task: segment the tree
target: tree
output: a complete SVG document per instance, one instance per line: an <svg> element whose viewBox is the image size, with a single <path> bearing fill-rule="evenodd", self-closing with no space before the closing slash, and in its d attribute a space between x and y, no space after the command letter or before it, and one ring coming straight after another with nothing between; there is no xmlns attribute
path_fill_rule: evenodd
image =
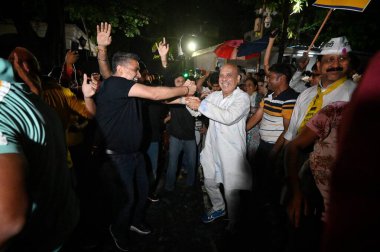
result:
<svg viewBox="0 0 380 252"><path fill-rule="evenodd" d="M162 1L154 1L154 4L147 1L125 1L117 0L103 1L95 0L91 1L79 0L66 1L62 0L36 0L32 1L22 0L15 0L10 2L10 8L4 11L3 18L8 18L12 20L17 30L17 35L6 35L7 42L1 42L8 45L2 50L2 57L7 57L9 52L16 46L22 46L26 47L34 53L40 61L42 69L47 71L54 65L62 64L65 53L65 23L75 23L83 29L89 26L88 35L95 39L96 31L95 26L103 20L112 24L115 31L120 31L126 37L133 37L140 34L141 27L149 24L150 16L143 13L150 13ZM47 29L45 37L39 37L35 30L33 29L31 21L41 21L47 23Z"/></svg>

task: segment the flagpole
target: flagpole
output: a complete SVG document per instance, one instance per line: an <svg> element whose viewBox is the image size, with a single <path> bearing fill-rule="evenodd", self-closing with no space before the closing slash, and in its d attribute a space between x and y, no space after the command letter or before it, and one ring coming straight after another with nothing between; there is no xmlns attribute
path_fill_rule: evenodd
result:
<svg viewBox="0 0 380 252"><path fill-rule="evenodd" d="M314 38L312 42L308 48L307 53L310 51L319 35L321 31L331 14L334 9L330 9L327 14L317 33Z"/></svg>

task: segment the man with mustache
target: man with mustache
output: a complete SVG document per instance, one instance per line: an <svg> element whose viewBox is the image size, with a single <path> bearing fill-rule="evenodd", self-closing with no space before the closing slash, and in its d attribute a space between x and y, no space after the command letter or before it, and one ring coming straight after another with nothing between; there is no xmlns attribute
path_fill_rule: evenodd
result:
<svg viewBox="0 0 380 252"><path fill-rule="evenodd" d="M318 57L317 68L320 75L320 80L319 84L311 87L301 93L297 100L291 119L289 127L284 137L288 141L293 140L302 130L310 119L319 111L326 106L334 102L341 101L348 102L356 86L354 82L347 78L350 65L350 59L349 52L352 50L345 36L332 39L322 47L321 53ZM299 146L291 151L287 147L294 147L293 144L287 146L285 158L286 169L288 177L288 184L290 191L290 197L288 203L288 214L292 224L296 227L300 227L301 207L304 200L304 193L301 189L299 173L300 167L304 161L308 159L310 146ZM309 166L304 166L301 170L308 170L304 168Z"/></svg>

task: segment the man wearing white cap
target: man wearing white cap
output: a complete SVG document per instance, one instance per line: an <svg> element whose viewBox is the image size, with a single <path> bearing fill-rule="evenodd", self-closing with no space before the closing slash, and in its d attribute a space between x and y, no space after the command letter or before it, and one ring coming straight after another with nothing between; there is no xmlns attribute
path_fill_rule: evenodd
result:
<svg viewBox="0 0 380 252"><path fill-rule="evenodd" d="M311 87L304 91L298 98L294 108L289 127L284 137L288 142L296 137L310 119L320 110L324 107L333 102L340 101L349 101L356 85L353 81L347 78L350 62L350 58L348 54L351 49L346 37L333 38L323 45L320 55L318 56L317 67L321 79L319 84ZM299 171L299 166L295 164L294 160L299 160L298 156L303 156L307 160L308 154L299 150L294 152L287 151L285 158L286 167L291 196L288 206L289 216L296 226L298 226L303 198L300 188Z"/></svg>

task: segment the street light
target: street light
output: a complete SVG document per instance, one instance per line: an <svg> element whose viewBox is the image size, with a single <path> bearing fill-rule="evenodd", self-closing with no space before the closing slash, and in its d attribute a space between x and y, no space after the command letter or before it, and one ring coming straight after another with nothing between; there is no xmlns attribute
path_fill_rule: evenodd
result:
<svg viewBox="0 0 380 252"><path fill-rule="evenodd" d="M192 34L185 34L181 36L178 46L178 55L180 56L191 57L191 55L197 48L197 39L196 35Z"/></svg>
<svg viewBox="0 0 380 252"><path fill-rule="evenodd" d="M197 46L196 42L194 41L189 41L187 45L188 50L192 53L193 52L196 50Z"/></svg>

